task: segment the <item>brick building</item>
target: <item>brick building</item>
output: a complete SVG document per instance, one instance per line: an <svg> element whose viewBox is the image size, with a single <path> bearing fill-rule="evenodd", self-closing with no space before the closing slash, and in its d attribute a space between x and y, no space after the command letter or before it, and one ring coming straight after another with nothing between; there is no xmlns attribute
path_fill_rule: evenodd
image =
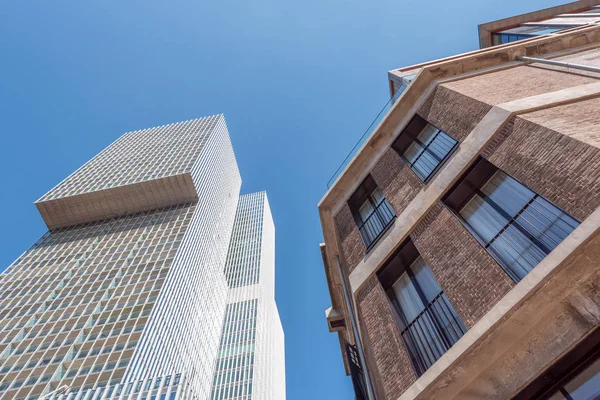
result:
<svg viewBox="0 0 600 400"><path fill-rule="evenodd" d="M329 330L338 334L347 374L351 374L358 399L592 399L600 392L600 25L600 0L580 1L480 25L480 50L388 72L392 98L357 148L342 165L318 206L325 240L320 246L333 306L326 312Z"/></svg>

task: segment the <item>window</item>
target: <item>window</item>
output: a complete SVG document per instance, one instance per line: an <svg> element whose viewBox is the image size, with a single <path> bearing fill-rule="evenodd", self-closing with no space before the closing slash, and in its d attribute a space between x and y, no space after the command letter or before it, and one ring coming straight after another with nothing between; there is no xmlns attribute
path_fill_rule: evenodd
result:
<svg viewBox="0 0 600 400"><path fill-rule="evenodd" d="M600 330L596 328L593 332L531 382L512 399L516 400L591 400L600 398Z"/></svg>
<svg viewBox="0 0 600 400"><path fill-rule="evenodd" d="M363 241L368 250L374 245L392 223L395 217L395 213L391 206L380 190L371 176L369 175L349 200L349 204Z"/></svg>
<svg viewBox="0 0 600 400"><path fill-rule="evenodd" d="M458 142L444 132L429 123L418 115L414 117L392 145L392 148L402 157L406 160L408 164L418 177L424 182L428 181L442 165L457 146Z"/></svg>
<svg viewBox="0 0 600 400"><path fill-rule="evenodd" d="M353 384L355 395L355 400L367 400L368 398L365 379L363 370L358 353L356 346L352 345L347 342L345 342L346 355L348 362Z"/></svg>
<svg viewBox="0 0 600 400"><path fill-rule="evenodd" d="M444 200L460 216L464 224L513 279L518 282L578 226L579 222L542 197L494 166L486 160L481 158Z"/></svg>
<svg viewBox="0 0 600 400"><path fill-rule="evenodd" d="M439 285L428 265L418 252L412 241L407 240L378 273L379 279L399 314L401 327L401 336L417 375L421 375L443 355L466 331L464 324Z"/></svg>
<svg viewBox="0 0 600 400"><path fill-rule="evenodd" d="M547 26L531 25L533 26L524 25L514 28L505 30L500 32L496 32L492 34L493 45L497 45L509 43L542 35L548 34L574 26Z"/></svg>

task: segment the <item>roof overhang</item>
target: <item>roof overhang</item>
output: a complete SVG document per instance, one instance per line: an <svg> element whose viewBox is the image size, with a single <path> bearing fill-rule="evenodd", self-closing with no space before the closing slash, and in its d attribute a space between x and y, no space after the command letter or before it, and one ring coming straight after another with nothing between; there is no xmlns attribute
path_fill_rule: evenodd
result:
<svg viewBox="0 0 600 400"><path fill-rule="evenodd" d="M35 204L48 228L52 230L75 225L166 207L172 205L183 204L197 200L198 195L190 173L184 173L122 186L70 196L47 200L37 201Z"/></svg>

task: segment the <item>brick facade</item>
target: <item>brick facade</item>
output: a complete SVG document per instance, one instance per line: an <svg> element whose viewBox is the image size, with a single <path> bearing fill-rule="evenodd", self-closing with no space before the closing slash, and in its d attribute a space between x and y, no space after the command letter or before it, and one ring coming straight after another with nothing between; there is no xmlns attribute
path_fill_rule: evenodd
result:
<svg viewBox="0 0 600 400"><path fill-rule="evenodd" d="M363 333L368 341L370 354L374 359L368 361L370 370L376 372L374 379L379 398L394 400L416 380L416 376L412 368L408 354L402 342L397 320L398 316L393 308L377 277L372 277L356 292L356 297L359 319L363 327Z"/></svg>
<svg viewBox="0 0 600 400"><path fill-rule="evenodd" d="M371 172L371 175L386 198L389 201L397 215L399 216L422 188L423 184L412 170L396 152L396 151L390 148L383 155Z"/></svg>
<svg viewBox="0 0 600 400"><path fill-rule="evenodd" d="M599 81L591 76L586 76L587 72L581 71L574 73L563 68L546 66L539 64L528 66L520 66L505 69L446 83L442 85L465 96L479 102L494 105L518 99ZM455 111L463 116L467 116L467 112L459 109Z"/></svg>
<svg viewBox="0 0 600 400"><path fill-rule="evenodd" d="M365 256L365 247L360 235L359 231L348 204L346 203L339 212L335 215L334 219L340 241L341 251L343 259L342 267L348 276Z"/></svg>
<svg viewBox="0 0 600 400"><path fill-rule="evenodd" d="M463 226L459 220L445 207L438 202L421 222L416 226L410 236L420 254L429 266L439 283L465 324L467 328L471 327L501 299L515 284L486 251Z"/></svg>
<svg viewBox="0 0 600 400"><path fill-rule="evenodd" d="M515 117L481 153L491 162L576 218L582 221L600 206L600 149L532 122L520 117ZM572 118L570 123L577 125L576 119Z"/></svg>
<svg viewBox="0 0 600 400"><path fill-rule="evenodd" d="M600 138L592 132L598 132L596 112L600 106L600 99L592 99L574 104L568 104L515 117L482 149L482 156L579 220L584 219L600 206ZM513 281L448 208L438 201L410 233L411 239L468 329L472 327L516 285ZM459 141L463 141L491 108L491 104L595 81L589 76L566 76L563 72L530 67L525 67L526 76L536 76L537 83L525 83L519 95L499 86L497 93L475 93L482 88L483 77L474 77L438 86L418 112L421 116ZM377 398L396 399L417 379L400 334L398 316L376 276L370 276L356 292L355 296L369 368L372 372ZM424 186L410 168L391 147L380 158L370 174L399 216ZM334 219L340 242L345 272L348 276L365 257L365 248L349 206L345 203ZM514 70L498 71L493 79L508 77L507 87L514 89L524 77L517 77Z"/></svg>
<svg viewBox="0 0 600 400"><path fill-rule="evenodd" d="M450 89L443 85L439 85L417 112L420 116L458 141L462 142L480 121L490 110L491 106Z"/></svg>

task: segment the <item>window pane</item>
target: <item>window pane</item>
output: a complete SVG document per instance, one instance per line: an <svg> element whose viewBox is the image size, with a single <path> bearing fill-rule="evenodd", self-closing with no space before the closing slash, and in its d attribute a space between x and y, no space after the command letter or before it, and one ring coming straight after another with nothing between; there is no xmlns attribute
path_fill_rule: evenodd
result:
<svg viewBox="0 0 600 400"><path fill-rule="evenodd" d="M359 212L362 221L365 222L372 213L374 209L374 208L370 201L368 200L360 207Z"/></svg>
<svg viewBox="0 0 600 400"><path fill-rule="evenodd" d="M406 159L410 164L414 163L417 158L422 151L423 149L419 143L413 142L403 154Z"/></svg>
<svg viewBox="0 0 600 400"><path fill-rule="evenodd" d="M485 194L503 209L510 217L514 217L536 194L502 171L497 171L482 188L481 191Z"/></svg>
<svg viewBox="0 0 600 400"><path fill-rule="evenodd" d="M376 188L373 192L371 196L373 201L376 205L380 203L384 200L384 197L380 189L378 188Z"/></svg>
<svg viewBox="0 0 600 400"><path fill-rule="evenodd" d="M432 301L441 291L441 289L438 283L429 267L425 262L422 257L418 257L416 261L412 264L410 268L413 273L418 284L424 294L426 298L428 303Z"/></svg>
<svg viewBox="0 0 600 400"><path fill-rule="evenodd" d="M413 170L421 180L426 181L439 166L447 157L455 146L457 142L446 134L430 124L427 124L410 146L406 149L402 155L406 159Z"/></svg>
<svg viewBox="0 0 600 400"><path fill-rule="evenodd" d="M460 212L461 215L470 227L474 230L484 243L489 243L499 232L508 221L489 204L485 202L483 198L478 195L474 195L472 199L466 204Z"/></svg>
<svg viewBox="0 0 600 400"><path fill-rule="evenodd" d="M416 289L406 272L405 271L392 287L397 301L406 319L405 323L410 324L424 308L424 305L420 298Z"/></svg>
<svg viewBox="0 0 600 400"><path fill-rule="evenodd" d="M429 123L425 127L417 137L424 145L427 145L434 137L438 131L439 130Z"/></svg>
<svg viewBox="0 0 600 400"><path fill-rule="evenodd" d="M571 396L573 400L586 400L597 399L600 394L600 360L598 360L594 363L566 385L564 387Z"/></svg>
<svg viewBox="0 0 600 400"><path fill-rule="evenodd" d="M476 192L459 213L466 223L481 240L490 253L495 257L514 280L519 281L578 226L578 222L549 202L502 171L497 171L481 188L480 193Z"/></svg>

